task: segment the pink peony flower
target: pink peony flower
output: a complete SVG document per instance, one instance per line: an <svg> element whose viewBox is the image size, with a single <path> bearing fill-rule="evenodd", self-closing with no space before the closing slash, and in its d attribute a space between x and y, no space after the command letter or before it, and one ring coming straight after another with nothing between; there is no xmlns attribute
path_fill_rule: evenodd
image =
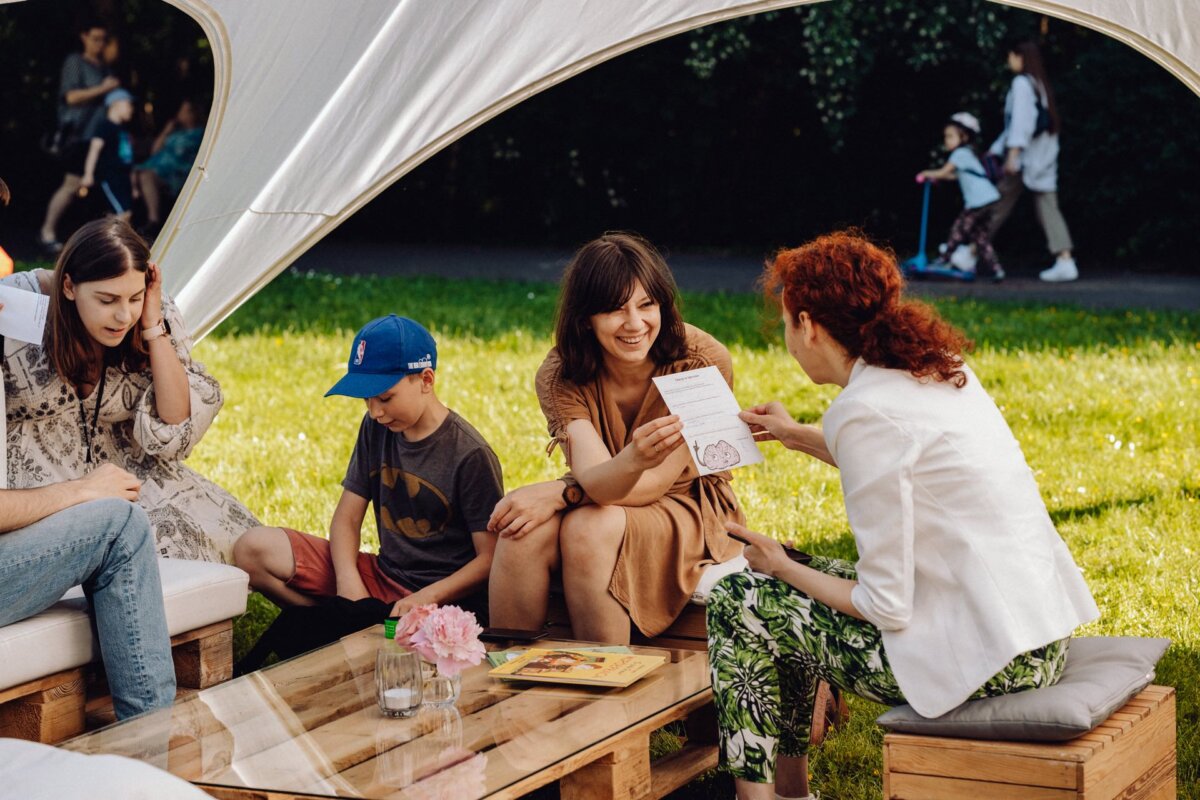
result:
<svg viewBox="0 0 1200 800"><path fill-rule="evenodd" d="M406 647L412 647L412 637L421 627L427 618L437 610L437 606L433 604L426 604L413 607L398 620L394 639L397 644Z"/></svg>
<svg viewBox="0 0 1200 800"><path fill-rule="evenodd" d="M410 636L410 645L425 660L435 664L440 673L452 678L466 668L477 664L484 658L485 650L479 638L482 628L478 623L474 614L452 604L438 608L427 615L416 632Z"/></svg>

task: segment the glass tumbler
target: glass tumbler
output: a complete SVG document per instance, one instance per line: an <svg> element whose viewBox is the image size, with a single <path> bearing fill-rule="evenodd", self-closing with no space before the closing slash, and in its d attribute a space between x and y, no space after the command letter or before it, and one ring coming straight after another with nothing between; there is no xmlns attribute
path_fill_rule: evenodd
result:
<svg viewBox="0 0 1200 800"><path fill-rule="evenodd" d="M383 715L389 717L412 717L420 710L423 697L423 679L420 659L416 652L398 647L392 646L379 649L377 654L375 675L378 705Z"/></svg>

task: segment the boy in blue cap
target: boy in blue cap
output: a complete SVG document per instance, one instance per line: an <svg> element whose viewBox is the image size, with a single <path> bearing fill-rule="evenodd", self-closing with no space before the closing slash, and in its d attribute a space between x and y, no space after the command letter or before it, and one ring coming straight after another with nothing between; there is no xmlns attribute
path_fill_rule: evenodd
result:
<svg viewBox="0 0 1200 800"><path fill-rule="evenodd" d="M438 400L435 392L436 342L426 329L411 319L392 315L371 320L353 339L346 375L325 394L364 398L367 408L343 482L343 492L331 520L329 540L283 527L251 527L236 542L233 555L238 566L249 573L251 586L281 606L314 605L321 599L337 596L352 600L373 598L392 605L392 615L400 615L416 605L464 600L486 588L496 540L486 529L489 516L503 494L500 462L484 438L465 420ZM359 552L362 523L369 504L374 506L380 545L379 555Z"/></svg>

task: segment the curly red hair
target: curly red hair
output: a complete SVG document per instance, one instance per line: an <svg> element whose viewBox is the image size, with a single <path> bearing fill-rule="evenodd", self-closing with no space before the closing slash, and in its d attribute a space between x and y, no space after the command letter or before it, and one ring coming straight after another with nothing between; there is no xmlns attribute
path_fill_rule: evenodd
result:
<svg viewBox="0 0 1200 800"><path fill-rule="evenodd" d="M964 334L941 318L929 305L901 298L904 281L893 252L875 245L858 231L850 230L824 235L800 247L780 250L767 265L763 280L767 301L782 308L796 322L803 310L816 322L821 324L852 358L862 357L869 365L906 370L916 377L950 382L960 388L966 384L962 353L974 345Z"/></svg>

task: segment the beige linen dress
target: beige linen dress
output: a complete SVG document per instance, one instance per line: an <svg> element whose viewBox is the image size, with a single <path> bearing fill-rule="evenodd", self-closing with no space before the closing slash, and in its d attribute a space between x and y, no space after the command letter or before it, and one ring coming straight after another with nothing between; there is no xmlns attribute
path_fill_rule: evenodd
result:
<svg viewBox="0 0 1200 800"><path fill-rule="evenodd" d="M728 471L700 477L692 461L663 497L646 506L626 507L626 531L608 590L627 609L634 624L646 637L661 634L683 610L707 565L737 557L743 546L726 535L724 522L729 519L741 523L744 517L732 490ZM561 360L557 350L552 349L537 372L536 390L554 445L561 442L569 465L570 456L565 426L576 419L589 419L613 457L628 444L635 428L669 413L659 391L652 385L628 429L602 378L581 386L564 379L561 373ZM710 335L690 325L686 326L687 353L682 359L656 368L655 377L715 365L732 388L733 381L731 359L725 347Z"/></svg>
<svg viewBox="0 0 1200 800"><path fill-rule="evenodd" d="M139 499L153 526L160 556L231 563L233 542L247 528L260 524L234 496L182 464L210 425L224 402L219 385L190 354L191 340L176 305L164 293L163 312L171 331L171 340L186 371L190 392L191 417L177 425L166 424L156 412L151 371L128 374L115 367L108 367L92 449L93 465L110 462L130 472L143 481ZM3 351L7 430L8 488L33 488L77 478L89 471L79 400L72 385L58 377L43 346L6 338ZM2 279L4 284L39 293L37 275L25 271ZM96 411L96 390L81 403L89 427Z"/></svg>

